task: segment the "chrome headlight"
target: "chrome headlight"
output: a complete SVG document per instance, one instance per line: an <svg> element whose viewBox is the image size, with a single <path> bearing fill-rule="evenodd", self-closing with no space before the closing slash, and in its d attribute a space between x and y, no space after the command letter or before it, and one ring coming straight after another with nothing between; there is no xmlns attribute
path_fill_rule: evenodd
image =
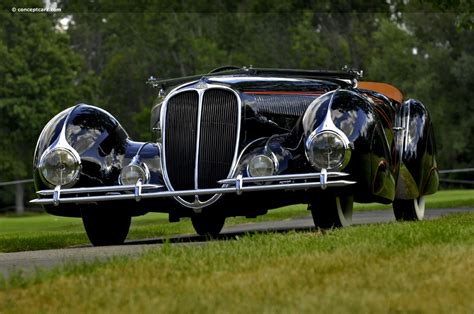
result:
<svg viewBox="0 0 474 314"><path fill-rule="evenodd" d="M136 162L132 161L131 163L124 167L121 171L119 178L119 183L123 185L135 185L139 179L144 183L148 183L150 175L148 168L145 163Z"/></svg>
<svg viewBox="0 0 474 314"><path fill-rule="evenodd" d="M253 177L264 176L269 176L274 174L275 170L275 164L273 160L269 157L265 155L257 155L251 159L248 165L248 171L249 175Z"/></svg>
<svg viewBox="0 0 474 314"><path fill-rule="evenodd" d="M323 131L318 133L314 132L310 135L305 144L306 155L312 166L318 169L325 169L329 170L336 169L341 169L346 166L350 158L350 150L348 146L341 136L334 132L328 131Z"/></svg>
<svg viewBox="0 0 474 314"><path fill-rule="evenodd" d="M71 148L57 147L44 153L40 160L39 167L41 175L46 182L54 186L66 186L75 183L79 177L81 166L80 158L76 152Z"/></svg>

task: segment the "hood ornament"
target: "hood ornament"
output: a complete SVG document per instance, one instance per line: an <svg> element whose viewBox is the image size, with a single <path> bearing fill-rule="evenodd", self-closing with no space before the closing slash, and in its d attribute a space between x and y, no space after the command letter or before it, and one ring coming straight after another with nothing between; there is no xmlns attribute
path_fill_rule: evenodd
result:
<svg viewBox="0 0 474 314"><path fill-rule="evenodd" d="M201 81L197 83L196 88L199 89L204 89L208 88L208 84L203 81Z"/></svg>

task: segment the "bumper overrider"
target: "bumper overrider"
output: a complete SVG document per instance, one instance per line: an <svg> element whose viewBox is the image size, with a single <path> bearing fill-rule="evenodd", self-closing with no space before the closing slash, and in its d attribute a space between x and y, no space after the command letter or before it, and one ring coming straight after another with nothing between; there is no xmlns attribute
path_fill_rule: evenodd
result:
<svg viewBox="0 0 474 314"><path fill-rule="evenodd" d="M224 179L217 182L223 186L221 188L214 188L171 191L166 189L164 185L150 184L143 184L139 179L135 185L106 186L96 187L72 188L62 188L57 185L55 189L47 190L41 190L37 192L38 198L30 201L31 203L45 205L57 205L71 203L78 204L109 201L134 200L138 202L142 199L150 198L161 198L200 195L221 194L227 194L234 193L238 195L247 192L278 190L288 191L297 190L304 190L313 188L342 187L351 185L356 183L355 181L341 180L339 178L350 175L342 172L328 172L324 169L318 173L291 174L254 177L243 177L239 175L236 178Z"/></svg>

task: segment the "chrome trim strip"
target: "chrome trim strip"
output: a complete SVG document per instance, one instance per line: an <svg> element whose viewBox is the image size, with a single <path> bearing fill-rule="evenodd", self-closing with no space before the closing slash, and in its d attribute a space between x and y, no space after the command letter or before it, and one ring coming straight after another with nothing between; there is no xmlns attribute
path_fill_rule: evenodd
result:
<svg viewBox="0 0 474 314"><path fill-rule="evenodd" d="M168 94L166 98L169 98L169 95L178 93L177 92L177 91L181 91L181 89L187 86L189 86L193 85L198 82L200 81L198 80L194 80L196 81L187 82L173 88Z"/></svg>
<svg viewBox="0 0 474 314"><path fill-rule="evenodd" d="M405 152L409 142L410 125L410 121L411 109L410 103L408 103L407 106L405 106L407 112L405 113L404 111L402 114L402 119L404 118L406 119L404 127L404 140L402 148L402 156L404 152Z"/></svg>
<svg viewBox="0 0 474 314"><path fill-rule="evenodd" d="M194 190L169 191L146 193L139 195L140 199L183 196L201 195L216 194L221 195L223 194L248 192L259 191L284 190L297 190L313 188L321 188L321 182L305 182L303 183L291 183L267 185L247 186L206 189ZM57 199L58 203L86 203L104 201L133 200L137 200L137 196L134 194L121 194L117 195L91 196ZM336 181L331 181L326 183L327 187L338 187L351 185L357 183L353 181L340 180ZM47 205L45 204L54 204L54 199L35 199L30 201L30 203Z"/></svg>
<svg viewBox="0 0 474 314"><path fill-rule="evenodd" d="M198 174L199 160L200 139L201 131L201 123L202 113L203 99L204 91L202 90L198 90L198 103L197 124L196 137L195 158L194 179L194 189L198 189L198 180L199 172ZM196 201L200 201L198 197L196 197Z"/></svg>
<svg viewBox="0 0 474 314"><path fill-rule="evenodd" d="M261 137L252 141L245 146L242 150L238 156L234 165L233 169L231 169L231 174L227 177L230 178L234 178L236 174L237 170L243 156L251 146L261 140L268 139L268 137ZM221 180L217 182L219 183L224 180Z"/></svg>
<svg viewBox="0 0 474 314"><path fill-rule="evenodd" d="M123 185L118 186L112 186L94 187L72 188L60 190L62 195L67 194L95 193L106 192L124 192L128 191L132 192L135 188L135 185ZM142 184L142 190L152 189L163 188L163 185L147 184ZM46 196L53 195L54 190L41 190L36 192L37 195Z"/></svg>
<svg viewBox="0 0 474 314"><path fill-rule="evenodd" d="M332 119L332 107L335 95L342 90L339 88L329 92L323 95L326 95L332 93L324 120L312 131L306 139L304 144L305 148L305 154L308 161L312 163L308 155L309 145L313 138L322 133L327 132L331 132L335 134L341 138L344 145L345 152L344 159L338 166L332 169L337 169L341 170L349 163L351 156L351 143L346 134L335 125ZM352 91L344 90L343 91L354 93Z"/></svg>
<svg viewBox="0 0 474 314"><path fill-rule="evenodd" d="M163 179L167 189L172 191L173 189L169 180L169 179L166 166L166 148L165 150L166 144L166 117L168 102L171 97L177 93L173 91L169 94L168 95L163 102L162 108L161 111L160 121L162 133L162 155L160 159L161 161L161 168L163 172Z"/></svg>
<svg viewBox="0 0 474 314"><path fill-rule="evenodd" d="M319 179L322 173L305 173L303 174L295 174L281 175L269 176L253 177L249 177L241 178L242 181L246 183L251 182L270 182L281 181L296 180L315 179ZM341 172L327 172L327 178L340 177L344 176L348 176L349 174ZM226 179L218 181L218 183L223 184L234 184L239 179L237 178L233 179Z"/></svg>
<svg viewBox="0 0 474 314"><path fill-rule="evenodd" d="M324 131L331 131L336 134L340 136L343 140L346 149L350 148L350 142L347 136L343 131L336 127L332 119L332 111L331 111L335 95L341 90L339 87L338 89L328 92L322 95L313 101L313 103L319 98L325 95L331 94L332 93L327 110L325 117L321 124L319 125L313 130L308 138L310 138L312 134L318 134ZM342 90L346 92L352 92L347 90Z"/></svg>
<svg viewBox="0 0 474 314"><path fill-rule="evenodd" d="M335 133L340 136L343 140L346 149L350 148L349 147L350 142L347 136L343 131L336 127L332 119L332 111L331 111L334 99L336 93L340 91L339 87L338 89L334 90L332 95L331 96L327 110L326 115L323 121L312 133L317 134L318 134L324 131L331 131Z"/></svg>
<svg viewBox="0 0 474 314"><path fill-rule="evenodd" d="M234 157L227 178L231 178L235 176L235 172L238 166L238 162L240 157L239 151L240 137L241 130L242 112L242 102L240 97L238 93L234 90L230 88L227 89L231 91L232 91L236 97L237 101L237 107L238 105L237 112L238 119L237 124L237 133L235 146L234 153Z"/></svg>

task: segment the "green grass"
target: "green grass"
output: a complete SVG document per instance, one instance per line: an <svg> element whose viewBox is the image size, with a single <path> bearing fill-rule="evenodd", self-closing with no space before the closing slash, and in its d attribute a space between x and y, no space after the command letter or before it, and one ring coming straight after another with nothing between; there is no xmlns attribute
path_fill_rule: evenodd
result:
<svg viewBox="0 0 474 314"><path fill-rule="evenodd" d="M57 248L89 243L82 225L82 219L59 217L44 214L35 216L17 217L0 217L0 252L9 252ZM132 224L128 239L138 239L158 237L186 233L195 233L188 218L178 223L169 223L166 214L151 213L144 216L134 218ZM453 190L451 191L441 191L427 198L427 208L474 206L474 190ZM240 223L256 222L268 220L280 220L309 215L305 205L293 205L270 211L267 215L261 216L254 219L236 218L230 218L225 221L227 226ZM370 204L356 204L354 209L359 210L390 209L390 205Z"/></svg>
<svg viewBox="0 0 474 314"><path fill-rule="evenodd" d="M370 313L375 312L474 313L474 213L447 216L435 220L413 223L395 223L357 226L326 232L292 232L284 234L272 233L248 235L232 241L213 241L203 245L164 245L138 258L119 258L111 261L85 265L72 265L41 273L29 278L18 276L0 284L0 310L5 313L40 312L48 313L89 312L125 313L133 312L146 313L301 313Z"/></svg>

